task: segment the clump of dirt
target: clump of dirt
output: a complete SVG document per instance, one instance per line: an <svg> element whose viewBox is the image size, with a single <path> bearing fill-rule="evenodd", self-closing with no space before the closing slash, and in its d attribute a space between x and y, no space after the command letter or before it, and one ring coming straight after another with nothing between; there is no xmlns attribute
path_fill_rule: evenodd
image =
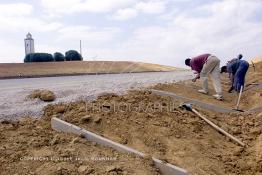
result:
<svg viewBox="0 0 262 175"><path fill-rule="evenodd" d="M123 154L106 147L101 146L75 135L56 132L50 128L50 120L46 119L35 120L29 118L18 122L4 121L0 123L0 174L28 174L43 175L66 174L92 174L96 175L100 174L117 175L137 174L158 175L159 173L157 169L153 166L149 160L130 154Z"/></svg>
<svg viewBox="0 0 262 175"><path fill-rule="evenodd" d="M81 102L66 104L48 105L44 111L45 118L49 118L55 116L100 135L143 152L150 155L186 169L192 174L206 175L207 174L240 174L247 175L261 173L261 155L256 152L260 151L261 140L262 120L261 115L251 114L246 115L242 114L230 114L224 115L211 113L203 110L197 109L202 113L219 126L243 141L247 146L243 148L237 145L219 133L194 114L183 110L178 107L180 103L173 100L167 97L161 97L154 95L149 91L132 91L123 96L111 95L100 96L96 101L90 102Z"/></svg>
<svg viewBox="0 0 262 175"><path fill-rule="evenodd" d="M46 102L50 102L55 100L56 98L55 94L52 91L48 90L37 90L33 91L29 96L28 94L27 98L32 99L38 98L39 99Z"/></svg>

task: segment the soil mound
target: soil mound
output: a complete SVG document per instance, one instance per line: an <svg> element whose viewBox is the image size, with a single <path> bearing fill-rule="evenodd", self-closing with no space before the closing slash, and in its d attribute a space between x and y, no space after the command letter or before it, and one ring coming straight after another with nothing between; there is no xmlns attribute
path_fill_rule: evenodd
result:
<svg viewBox="0 0 262 175"><path fill-rule="evenodd" d="M55 116L115 141L126 145L165 161L186 169L192 174L206 175L207 174L215 175L220 174L240 174L244 175L257 174L261 173L261 158L257 152L260 151L262 123L261 114L251 114L247 115L237 114L228 114L224 115L211 113L200 109L198 110L216 124L243 141L248 146L245 148L240 147L229 140L223 135L217 132L198 117L191 113L183 110L179 108L180 102L175 102L170 98L156 96L147 91L143 92L134 91L122 96L111 95L101 96L95 101L91 102L82 102L66 104L48 105L45 109L45 117L48 118Z"/></svg>
<svg viewBox="0 0 262 175"><path fill-rule="evenodd" d="M49 90L36 90L32 92L28 97L29 99L33 99L38 98L43 101L48 102L54 101L56 98L55 94L51 91Z"/></svg>
<svg viewBox="0 0 262 175"><path fill-rule="evenodd" d="M117 175L141 174L150 175L159 175L158 171L152 164L150 160L141 158L131 154L122 154L107 147L100 146L75 135L60 133L53 131L50 127L50 121L46 119L35 120L31 119L25 119L18 122L4 121L0 123L0 174L28 174L43 175L66 174L92 174L96 175L100 174Z"/></svg>

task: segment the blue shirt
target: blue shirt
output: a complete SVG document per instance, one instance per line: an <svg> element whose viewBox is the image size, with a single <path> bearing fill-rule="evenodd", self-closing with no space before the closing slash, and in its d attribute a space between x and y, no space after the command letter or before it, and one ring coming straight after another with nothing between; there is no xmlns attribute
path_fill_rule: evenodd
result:
<svg viewBox="0 0 262 175"><path fill-rule="evenodd" d="M247 61L243 60L235 59L237 60L230 60L232 61L228 63L227 68L228 73L231 74L235 75L237 71L241 65L248 65L249 63Z"/></svg>
<svg viewBox="0 0 262 175"><path fill-rule="evenodd" d="M229 62L227 66L227 70L229 74L231 74L235 75L236 72L239 67L240 63L244 60L234 60L230 62Z"/></svg>

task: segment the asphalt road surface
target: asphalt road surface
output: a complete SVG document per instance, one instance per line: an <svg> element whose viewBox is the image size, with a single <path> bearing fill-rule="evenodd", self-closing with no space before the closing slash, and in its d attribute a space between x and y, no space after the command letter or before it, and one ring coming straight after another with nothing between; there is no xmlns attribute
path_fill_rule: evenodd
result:
<svg viewBox="0 0 262 175"><path fill-rule="evenodd" d="M16 120L25 116L36 117L36 118L41 116L43 107L50 103L43 102L37 99L33 100L26 100L26 96L30 94L33 90L42 89L47 89L52 91L56 94L57 98L53 103L67 102L73 102L83 100L91 100L95 99L97 95L106 92L123 93L131 89L142 89L158 83L167 83L184 80L192 78L192 72L188 71L178 71L176 72L165 72L143 73L115 74L93 75L76 76L56 77L35 78L21 79L16 79L0 80L0 121L6 119Z"/></svg>

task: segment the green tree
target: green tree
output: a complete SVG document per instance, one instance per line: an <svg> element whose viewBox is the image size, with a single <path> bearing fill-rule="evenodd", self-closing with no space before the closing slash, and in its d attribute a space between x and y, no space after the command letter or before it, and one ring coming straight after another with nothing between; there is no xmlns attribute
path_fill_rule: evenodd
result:
<svg viewBox="0 0 262 175"><path fill-rule="evenodd" d="M51 54L47 53L30 53L32 54L27 54L24 59L25 64L26 63L31 62L53 62L54 60L53 56Z"/></svg>
<svg viewBox="0 0 262 175"><path fill-rule="evenodd" d="M76 51L74 50L70 50L66 52L65 55L65 60L68 61L82 61L83 59L81 55Z"/></svg>
<svg viewBox="0 0 262 175"><path fill-rule="evenodd" d="M65 57L62 53L58 52L55 52L53 56L54 57L54 61L58 62L61 61L65 61Z"/></svg>

